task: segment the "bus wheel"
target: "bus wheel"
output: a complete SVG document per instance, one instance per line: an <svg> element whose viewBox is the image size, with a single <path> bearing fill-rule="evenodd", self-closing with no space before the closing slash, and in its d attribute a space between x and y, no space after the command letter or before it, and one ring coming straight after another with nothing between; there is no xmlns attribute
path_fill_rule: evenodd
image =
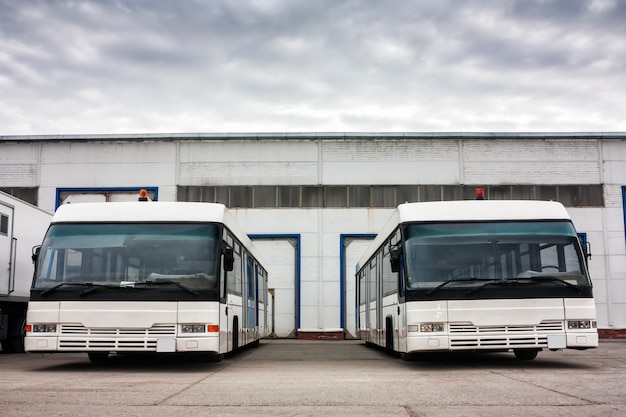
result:
<svg viewBox="0 0 626 417"><path fill-rule="evenodd" d="M517 360L531 360L535 359L539 351L540 350L532 349L514 349L514 354Z"/></svg>
<svg viewBox="0 0 626 417"><path fill-rule="evenodd" d="M7 332L6 339L1 342L0 343L3 353L24 353L24 336L23 331L25 320L25 312L24 316L17 314L7 316L3 314L0 318L7 317L6 322Z"/></svg>
<svg viewBox="0 0 626 417"><path fill-rule="evenodd" d="M221 362L223 359L223 354L211 353L206 353L201 356L201 361L207 363L214 363Z"/></svg>
<svg viewBox="0 0 626 417"><path fill-rule="evenodd" d="M102 352L98 351L96 352L88 352L88 354L89 360L93 363L102 363L106 361L108 357L109 353L110 352Z"/></svg>
<svg viewBox="0 0 626 417"><path fill-rule="evenodd" d="M6 340L1 342L2 352L7 353L24 353L24 339L20 336L18 337L11 337Z"/></svg>
<svg viewBox="0 0 626 417"><path fill-rule="evenodd" d="M425 352L414 352L410 353L400 353L400 356L402 360L409 362L422 362L427 361L433 359L433 353Z"/></svg>

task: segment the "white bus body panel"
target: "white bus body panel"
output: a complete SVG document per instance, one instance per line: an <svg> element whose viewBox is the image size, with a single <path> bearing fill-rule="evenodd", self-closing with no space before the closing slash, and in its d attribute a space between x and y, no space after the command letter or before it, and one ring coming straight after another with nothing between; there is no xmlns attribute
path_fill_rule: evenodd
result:
<svg viewBox="0 0 626 417"><path fill-rule="evenodd" d="M53 334L37 335L31 334L25 339L27 352L46 351L70 351L74 352L99 350L106 351L185 352L220 352L219 333L190 333L182 334L179 324L219 324L219 302L139 302L105 301L83 302L64 301L52 302L30 302L27 320L31 324L46 323L58 323L57 332Z"/></svg>
<svg viewBox="0 0 626 417"><path fill-rule="evenodd" d="M596 320L594 302L591 298L563 299L550 299L465 300L450 300L407 302L407 325L419 327L420 323L445 323L444 331L424 333L418 331L408 332L406 352L445 350L493 350L523 348L544 348L553 349L598 347L598 337L596 329L581 329L571 330L567 328L567 319L586 320Z"/></svg>

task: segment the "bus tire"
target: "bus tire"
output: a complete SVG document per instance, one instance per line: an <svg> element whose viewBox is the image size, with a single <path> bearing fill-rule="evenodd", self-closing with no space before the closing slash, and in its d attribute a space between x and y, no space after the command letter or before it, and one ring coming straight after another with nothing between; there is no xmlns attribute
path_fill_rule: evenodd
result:
<svg viewBox="0 0 626 417"><path fill-rule="evenodd" d="M400 353L400 356L402 360L409 362L422 362L427 361L432 358L432 354L431 354L427 352L414 352L412 353Z"/></svg>
<svg viewBox="0 0 626 417"><path fill-rule="evenodd" d="M223 354L213 353L206 353L201 356L201 361L207 363L217 363L222 361L223 359Z"/></svg>
<svg viewBox="0 0 626 417"><path fill-rule="evenodd" d="M539 351L540 350L534 349L514 349L514 354L517 360L531 360L535 359Z"/></svg>
<svg viewBox="0 0 626 417"><path fill-rule="evenodd" d="M0 343L3 353L24 353L24 338L23 329L25 322L25 312L11 312L6 318L7 331L6 335L6 339L1 341Z"/></svg>
<svg viewBox="0 0 626 417"><path fill-rule="evenodd" d="M106 362L107 359L109 355L109 352L106 352L96 351L94 352L88 352L88 355L90 362L95 363L101 363Z"/></svg>
<svg viewBox="0 0 626 417"><path fill-rule="evenodd" d="M24 353L24 342L22 337L10 337L5 340L1 342L2 352L5 353Z"/></svg>

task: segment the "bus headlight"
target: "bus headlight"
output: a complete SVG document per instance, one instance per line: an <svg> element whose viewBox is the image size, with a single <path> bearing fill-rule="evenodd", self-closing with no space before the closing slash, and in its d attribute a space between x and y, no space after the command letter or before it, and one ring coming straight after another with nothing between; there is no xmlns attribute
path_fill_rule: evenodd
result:
<svg viewBox="0 0 626 417"><path fill-rule="evenodd" d="M205 331L205 325L201 324L183 324L182 323L181 328L182 333L204 333Z"/></svg>
<svg viewBox="0 0 626 417"><path fill-rule="evenodd" d="M409 325L407 328L408 332L429 332L427 333L434 332L444 332L444 323L422 323L418 325Z"/></svg>
<svg viewBox="0 0 626 417"><path fill-rule="evenodd" d="M57 329L57 325L56 324L46 323L41 323L39 324L33 324L31 328L33 333L56 333Z"/></svg>
<svg viewBox="0 0 626 417"><path fill-rule="evenodd" d="M421 324L420 325L420 332L443 332L444 330L444 324L442 323L423 323Z"/></svg>
<svg viewBox="0 0 626 417"><path fill-rule="evenodd" d="M569 320L567 321L568 329L586 329L597 328L597 322L592 320Z"/></svg>
<svg viewBox="0 0 626 417"><path fill-rule="evenodd" d="M208 333L219 332L219 325L206 324L181 324L181 333Z"/></svg>

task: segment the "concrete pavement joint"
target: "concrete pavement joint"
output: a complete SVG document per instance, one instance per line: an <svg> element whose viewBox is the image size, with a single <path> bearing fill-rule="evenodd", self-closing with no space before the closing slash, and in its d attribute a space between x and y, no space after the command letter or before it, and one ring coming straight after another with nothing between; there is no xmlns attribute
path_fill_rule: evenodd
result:
<svg viewBox="0 0 626 417"><path fill-rule="evenodd" d="M231 366L233 362L225 364L218 369L211 372L207 375L191 383L186 387L152 404L154 406L164 405L164 403L173 398L185 392L191 388L208 379L218 373Z"/></svg>
<svg viewBox="0 0 626 417"><path fill-rule="evenodd" d="M542 386L539 384L513 377L509 375L506 375L500 372L494 371L492 369L491 373L495 374L514 381L519 382L533 386L537 388L552 392L557 394L562 395L582 401L590 405L602 405L605 403L600 403L583 398L564 392L558 391L558 390Z"/></svg>
<svg viewBox="0 0 626 417"><path fill-rule="evenodd" d="M404 405L405 406L402 406L409 416L410 417L420 417L420 415L408 406Z"/></svg>

